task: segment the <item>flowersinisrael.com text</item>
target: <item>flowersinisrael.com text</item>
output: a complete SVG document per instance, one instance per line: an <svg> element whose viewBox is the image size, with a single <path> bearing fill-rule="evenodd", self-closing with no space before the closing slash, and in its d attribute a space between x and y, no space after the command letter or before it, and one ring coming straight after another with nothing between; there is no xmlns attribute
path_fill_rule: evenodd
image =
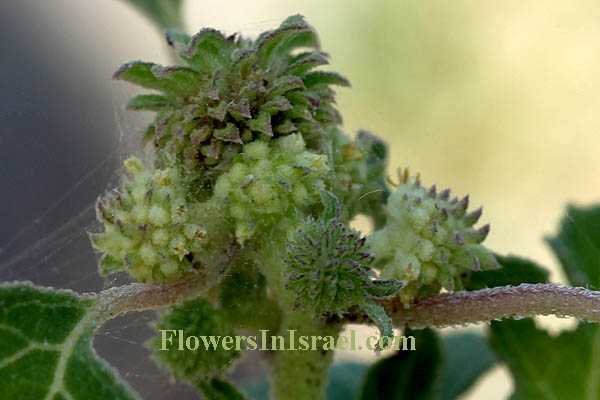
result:
<svg viewBox="0 0 600 400"><path fill-rule="evenodd" d="M393 341L386 341L377 336L368 336L362 344L357 343L355 331L350 329L350 336L341 335L336 338L332 336L314 336L296 335L297 330L287 330L287 336L281 335L268 335L269 330L259 330L260 336L253 335L245 336L241 335L229 336L186 336L183 330L161 330L161 346L159 350L166 351L174 348L178 350L214 350L218 349L231 350L254 350L265 351L274 350L278 351L311 350L374 350L378 347L384 350L416 350L415 338L411 336L394 336Z"/></svg>

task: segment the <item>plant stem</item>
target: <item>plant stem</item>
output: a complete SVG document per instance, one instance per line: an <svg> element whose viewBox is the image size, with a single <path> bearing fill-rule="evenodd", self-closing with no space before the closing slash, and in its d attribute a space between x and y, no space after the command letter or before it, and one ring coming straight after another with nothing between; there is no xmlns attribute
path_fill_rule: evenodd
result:
<svg viewBox="0 0 600 400"><path fill-rule="evenodd" d="M295 350L275 351L272 361L270 378L271 384L271 392L270 397L277 400L308 399L318 400L324 399L327 383L327 374L333 358L333 352L323 348L322 340L315 347L308 350L298 350L299 344L297 339L301 336L312 337L321 337L330 336L336 339L341 329L341 324L337 323L326 324L322 319L318 319L308 310L294 310L295 296L293 292L285 288L286 279L282 271L282 264L287 254L285 241L281 239L285 237L284 233L273 236L279 238L273 240L256 252L257 263L266 279L269 287L273 292L281 312L281 323L278 334L288 338L289 331L294 331L296 339ZM286 348L290 349L290 344L286 343Z"/></svg>
<svg viewBox="0 0 600 400"><path fill-rule="evenodd" d="M127 312L153 310L167 307L179 304L187 300L195 298L203 294L207 293L212 286L207 284L207 280L202 275L191 279L186 279L174 282L161 284L157 286L135 283L124 286L109 288L97 294L88 295L98 300L97 307L103 320L107 320L118 316Z"/></svg>
<svg viewBox="0 0 600 400"><path fill-rule="evenodd" d="M235 247L233 250L221 255L213 266L202 271L197 275L173 282L163 283L159 285L151 285L135 283L119 287L113 287L96 294L85 294L97 300L96 309L102 322L128 312L154 310L179 304L202 295L209 295L227 273L231 265L239 253L239 248Z"/></svg>
<svg viewBox="0 0 600 400"><path fill-rule="evenodd" d="M271 374L271 398L279 400L308 399L318 400L325 399L328 371L333 359L334 349L327 350L323 348L323 343L320 339L314 348L300 350L298 338L305 335L310 342L312 337L322 337L331 336L335 342L341 330L342 324L327 324L313 317L309 313L297 311L289 311L284 313L282 324L279 334L287 338L289 330L295 331L295 350L277 351L274 356ZM288 349L291 344L286 344Z"/></svg>
<svg viewBox="0 0 600 400"><path fill-rule="evenodd" d="M407 310L398 299L388 299L377 302L384 307L397 327L406 326L417 329L427 327L443 327L457 325L475 324L505 318L523 318L541 315L555 315L559 317L572 317L591 322L600 323L600 292L578 287L566 287L559 284L522 284L518 286L507 286L432 296L415 301ZM206 293L212 285L207 285L206 278L200 277L155 286L136 283L121 287L111 288L92 296L97 297L104 319L109 319L126 312L151 310L171 306ZM346 322L372 322L363 311L349 314L345 319Z"/></svg>
<svg viewBox="0 0 600 400"><path fill-rule="evenodd" d="M405 326L416 329L428 327L442 327L482 323L505 318L513 318L517 319L542 315L554 315L558 317L573 317L591 322L600 322L600 292L578 287L567 287L554 283L548 284L522 284L518 286L506 286L470 291L463 291L452 294L444 294L432 296L415 301L409 308L405 308L398 299L388 299L380 302L392 319L396 327ZM364 312L350 314L345 320L353 322L371 322Z"/></svg>

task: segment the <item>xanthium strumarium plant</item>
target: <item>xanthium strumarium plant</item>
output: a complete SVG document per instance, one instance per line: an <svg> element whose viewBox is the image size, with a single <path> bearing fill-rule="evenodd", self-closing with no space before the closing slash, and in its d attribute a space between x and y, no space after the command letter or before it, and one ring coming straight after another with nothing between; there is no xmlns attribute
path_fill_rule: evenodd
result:
<svg viewBox="0 0 600 400"><path fill-rule="evenodd" d="M391 342L394 327L419 329L544 314L570 315L597 323L600 293L545 283L548 274L527 260L497 256L482 245L490 225L477 226L483 209L469 210L469 197L452 197L450 191L422 186L419 177L402 168L392 180L387 175L388 148L383 139L363 130L353 137L340 129L341 117L335 106L334 86L349 86L346 77L321 69L328 64L328 55L321 51L317 34L298 14L252 40L206 28L191 37L178 30L167 30L166 39L180 63L172 67L137 61L124 64L113 77L154 91L131 99L129 109L154 111L156 117L144 132L145 155L126 159L121 186L100 198L95 209L103 228L91 234L92 245L101 253L100 270L102 276L124 271L141 283L106 290L96 295L78 295L15 282L0 286L0 343L7 343L0 348L0 397L29 399L136 398L136 394L90 349L94 330L106 320L126 312L162 308L156 329L182 331L187 335L233 335L269 329L272 334L294 330L299 335L338 336L347 322L375 324L382 336L381 347ZM432 329L408 331L419 339L417 355L396 354L375 364L368 372L361 397L437 398L442 379L445 398L455 398L494 362L480 339L467 335L463 349L472 351L474 369L450 364L444 372L439 365L456 361L449 353L445 362L441 342ZM163 351L159 334L147 344L153 349L156 361L212 399L236 399L245 397L223 376L242 352L225 348ZM269 355L271 397L278 399L324 399L333 352L322 342L317 350L274 351ZM521 321L492 324L491 344L501 358L507 360L517 382L516 398L535 398L538 393L523 365L510 357L510 347L528 347L525 341L554 340ZM590 268L584 243L566 222L562 233L551 242L574 285L595 285L600 267ZM371 218L375 231L367 237L348 225L358 214ZM572 210L580 221L599 221L597 210ZM403 374L418 365L429 365L427 372L418 370L417 384ZM502 332L528 332L520 342L510 342ZM596 325L583 325L573 336L595 333ZM586 225L588 237L600 239L597 225ZM464 386L447 388L461 372Z"/></svg>

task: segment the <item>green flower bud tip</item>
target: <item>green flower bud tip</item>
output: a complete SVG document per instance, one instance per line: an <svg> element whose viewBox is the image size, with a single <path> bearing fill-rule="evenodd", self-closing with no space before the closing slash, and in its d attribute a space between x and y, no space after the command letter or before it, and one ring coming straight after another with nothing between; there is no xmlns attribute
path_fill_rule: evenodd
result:
<svg viewBox="0 0 600 400"><path fill-rule="evenodd" d="M326 222L309 218L302 229L298 231L288 248L288 256L285 273L287 278L286 289L292 291L296 297L295 306L310 310L317 318L327 315L331 316L336 315L341 317L351 307L357 305L367 313L379 328L384 336L392 336L392 324L382 307L376 304L372 299L393 296L405 283L391 279L379 280L371 266L374 260L373 255L367 251L364 238L357 232L350 229L336 218Z"/></svg>
<svg viewBox="0 0 600 400"><path fill-rule="evenodd" d="M398 294L406 306L416 297L438 292L442 287L450 291L462 289L462 280L471 270L496 269L499 265L492 253L480 244L489 233L489 224L474 230L473 225L478 221L482 213L482 208L467 214L469 198L449 200L450 189L437 193L435 185L428 189L421 186L419 177L409 177L408 170L399 172L400 183L388 199L386 206L387 220L385 227L371 235L368 240L382 270L382 276L407 281L408 285Z"/></svg>
<svg viewBox="0 0 600 400"><path fill-rule="evenodd" d="M270 235L274 227L281 228L295 220L296 211L306 207L320 200L319 193L324 187L323 177L329 169L326 156L307 151L302 136L298 134L292 134L269 142L255 141L244 146L243 153L236 157L230 170L220 175L215 184L214 195L216 200L225 204L231 217L235 220L235 231L238 242L242 244L257 232L262 232Z"/></svg>
<svg viewBox="0 0 600 400"><path fill-rule="evenodd" d="M185 199L185 191L181 184L182 178L178 171L174 168L151 170L145 168L139 159L133 157L124 162L126 168L133 178L125 181L121 190L108 195L98 201L96 208L97 217L104 225L104 232L91 235L93 246L104 253L100 265L101 273L106 274L125 269L138 280L147 283L179 279L189 273L195 273L193 265L194 253L200 251L207 240L207 231L195 223L198 210Z"/></svg>
<svg viewBox="0 0 600 400"><path fill-rule="evenodd" d="M154 142L155 146L166 151L158 154L183 162L187 168L204 170L210 175L229 168L233 156L241 151L242 145L258 139L300 133L309 141L323 133L325 127L341 123L341 116L334 107L334 93L330 85L349 86L348 80L338 74L313 69L329 63L327 54L320 51L317 34L304 20L302 16L297 15L287 18L278 29L265 32L253 41L234 35L228 37L212 29L204 29L192 37L180 32L167 31L167 41L175 50L185 66L163 66L137 61L124 64L114 75L114 79L122 79L161 93L136 96L129 104L130 109L157 111L156 119L146 132L145 139Z"/></svg>

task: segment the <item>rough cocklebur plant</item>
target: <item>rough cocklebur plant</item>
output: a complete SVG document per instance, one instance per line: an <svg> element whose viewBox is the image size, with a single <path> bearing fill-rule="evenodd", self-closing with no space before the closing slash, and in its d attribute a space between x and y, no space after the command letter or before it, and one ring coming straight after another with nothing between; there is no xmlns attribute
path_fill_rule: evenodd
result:
<svg viewBox="0 0 600 400"><path fill-rule="evenodd" d="M100 252L100 273L104 275L124 271L140 282L94 294L78 295L17 282L0 285L0 399L128 399L138 397L91 349L92 334L104 321L127 312L160 309L156 337L148 343L157 362L197 388L209 399L240 399L246 396L226 378L227 371L244 356L243 349L265 348L270 366L271 397L278 399L324 399L334 350L324 339L314 349L273 351L272 334L337 338L348 322L374 324L381 333L380 348L391 342L394 326L417 338L417 352L399 352L375 364L366 374L360 398L456 398L495 362L481 337L470 334L442 340L431 328L551 314L600 322L600 292L546 283L548 273L527 260L496 255L482 245L490 225L476 226L482 210L468 211L468 197L451 199L449 190L422 187L418 175L411 176L407 169L400 170L396 183L387 177L388 147L378 136L361 130L355 137L342 132L332 85L349 85L341 75L320 69L329 62L313 29L297 14L253 40L204 28L194 36L168 29L166 39L178 57L179 65L163 66L138 61L125 64L113 76L154 91L134 98L129 104L130 109L155 111L155 119L145 132L146 145L142 158L127 158L121 185L100 198L95 209L103 228L90 234L93 247ZM516 380L515 398L566 398L586 388L588 398L598 398L599 386L586 380L588 370L599 361L597 352L588 351L597 343L598 325L581 324L577 330L553 339L527 321L493 322L490 332L490 346L508 365ZM573 286L600 286L598 258L600 215L598 208L571 209L559 235L550 240ZM238 334L256 338L241 349L236 346L194 342L191 337L222 338ZM555 375L564 345L573 349L576 368L559 377ZM360 214L372 219L375 232L367 236L349 226L352 219ZM344 368L332 367L330 390L341 388L335 379ZM536 352L547 352L549 361L543 365L533 362Z"/></svg>

